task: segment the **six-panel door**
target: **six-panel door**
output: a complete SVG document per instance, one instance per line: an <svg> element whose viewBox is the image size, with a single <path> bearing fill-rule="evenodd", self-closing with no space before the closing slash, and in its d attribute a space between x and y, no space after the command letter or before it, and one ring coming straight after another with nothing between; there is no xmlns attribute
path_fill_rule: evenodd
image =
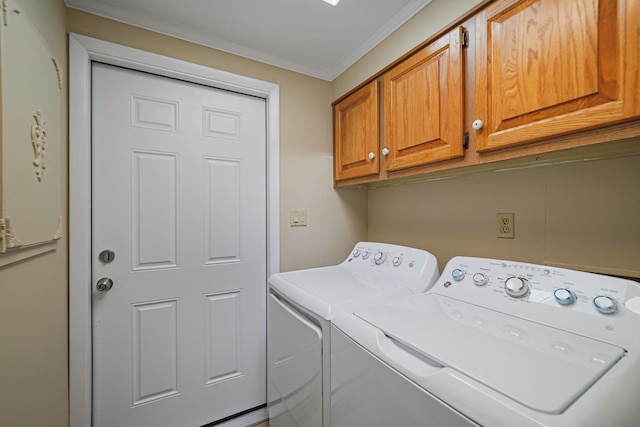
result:
<svg viewBox="0 0 640 427"><path fill-rule="evenodd" d="M265 404L266 332L265 328L266 268L266 100L94 62L92 96L93 155L92 246L93 292L93 426L199 426ZM111 290L97 290L94 284L103 277L114 281ZM116 255L112 260L98 257L102 250L111 250Z"/></svg>

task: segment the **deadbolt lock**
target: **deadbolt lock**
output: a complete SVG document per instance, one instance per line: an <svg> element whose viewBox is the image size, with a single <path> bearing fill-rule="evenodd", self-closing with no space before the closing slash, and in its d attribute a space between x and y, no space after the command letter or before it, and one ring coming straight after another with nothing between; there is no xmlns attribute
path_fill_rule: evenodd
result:
<svg viewBox="0 0 640 427"><path fill-rule="evenodd" d="M106 249L106 250L101 251L98 257L104 263L108 263L112 262L115 258L115 253L111 250Z"/></svg>

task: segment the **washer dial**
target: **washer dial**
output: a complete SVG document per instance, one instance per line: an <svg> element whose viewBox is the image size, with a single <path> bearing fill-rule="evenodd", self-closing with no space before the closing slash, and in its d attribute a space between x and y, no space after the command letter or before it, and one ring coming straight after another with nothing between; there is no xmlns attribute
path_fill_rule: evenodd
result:
<svg viewBox="0 0 640 427"><path fill-rule="evenodd" d="M569 305L574 303L577 299L576 294L572 291L568 289L564 288L559 288L554 291L554 296L557 302L562 305Z"/></svg>
<svg viewBox="0 0 640 427"><path fill-rule="evenodd" d="M610 314L614 313L618 311L618 305L615 300L608 296L601 295L597 296L593 299L593 304L600 313L606 314Z"/></svg>
<svg viewBox="0 0 640 427"><path fill-rule="evenodd" d="M401 265L402 263L402 258L399 256L397 256L393 258L392 262L393 266L397 267Z"/></svg>
<svg viewBox="0 0 640 427"><path fill-rule="evenodd" d="M481 273L475 273L473 276L473 281L476 286L483 286L487 284L488 280L485 274Z"/></svg>
<svg viewBox="0 0 640 427"><path fill-rule="evenodd" d="M452 278L456 281L461 281L465 276L465 274L463 270L455 268L452 272Z"/></svg>
<svg viewBox="0 0 640 427"><path fill-rule="evenodd" d="M505 281L505 292L510 296L516 298L520 298L526 295L529 290L529 286L526 280L522 278L516 277L511 277Z"/></svg>

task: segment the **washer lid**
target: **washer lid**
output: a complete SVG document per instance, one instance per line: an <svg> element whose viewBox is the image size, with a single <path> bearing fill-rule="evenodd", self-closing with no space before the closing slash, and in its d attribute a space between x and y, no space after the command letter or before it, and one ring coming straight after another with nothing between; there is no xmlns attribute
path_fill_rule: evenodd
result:
<svg viewBox="0 0 640 427"><path fill-rule="evenodd" d="M339 265L274 274L268 281L280 293L291 300L327 320L331 320L337 311L363 304L371 304L386 300L390 297L410 294L409 283L396 275L378 271L367 272L350 269Z"/></svg>
<svg viewBox="0 0 640 427"><path fill-rule="evenodd" d="M532 409L547 413L557 414L562 412L603 375L625 354L622 348L595 340L439 295L422 294L355 311L356 315L381 330L387 335L422 355L463 373L490 388Z"/></svg>

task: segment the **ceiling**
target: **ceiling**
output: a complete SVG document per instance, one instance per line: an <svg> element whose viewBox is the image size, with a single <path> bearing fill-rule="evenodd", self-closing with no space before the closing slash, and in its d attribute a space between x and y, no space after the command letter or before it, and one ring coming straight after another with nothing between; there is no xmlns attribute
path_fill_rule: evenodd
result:
<svg viewBox="0 0 640 427"><path fill-rule="evenodd" d="M335 6L320 0L65 0L66 6L203 45L329 81L335 78L430 2L432 0L342 0Z"/></svg>

